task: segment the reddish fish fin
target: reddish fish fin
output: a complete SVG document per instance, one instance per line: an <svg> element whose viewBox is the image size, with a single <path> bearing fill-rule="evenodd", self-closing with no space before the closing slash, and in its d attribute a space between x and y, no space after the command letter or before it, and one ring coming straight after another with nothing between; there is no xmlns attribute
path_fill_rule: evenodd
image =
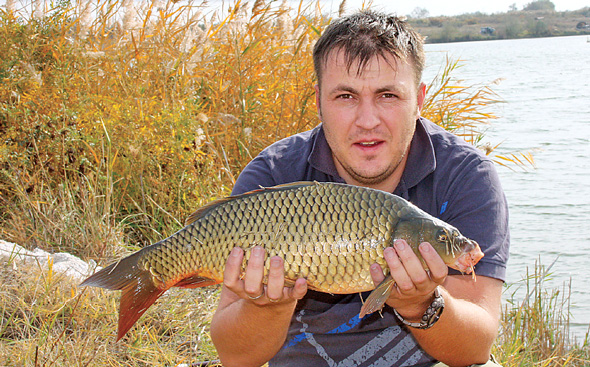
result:
<svg viewBox="0 0 590 367"><path fill-rule="evenodd" d="M153 283L150 272L145 272L132 282L123 288L120 302L119 315L119 320L117 341L121 339L142 315L166 290L159 288Z"/></svg>
<svg viewBox="0 0 590 367"><path fill-rule="evenodd" d="M104 288L114 290L122 290L119 311L118 341L129 330L138 319L167 289L161 289L154 284L152 276L150 272L139 267L137 263L145 249L139 251L108 266L91 276L82 283L81 286L91 286Z"/></svg>
<svg viewBox="0 0 590 367"><path fill-rule="evenodd" d="M391 276L392 275L388 275L370 294L364 303L360 311L359 316L361 318L368 314L381 310L388 298L395 284L395 282Z"/></svg>
<svg viewBox="0 0 590 367"><path fill-rule="evenodd" d="M184 288L196 288L209 286L214 285L221 282L209 278L196 276L191 276L183 279L178 282L173 286Z"/></svg>

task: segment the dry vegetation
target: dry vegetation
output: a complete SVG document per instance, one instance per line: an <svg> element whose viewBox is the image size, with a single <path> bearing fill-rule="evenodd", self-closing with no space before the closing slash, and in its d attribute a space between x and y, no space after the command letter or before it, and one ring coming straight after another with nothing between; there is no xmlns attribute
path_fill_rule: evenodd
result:
<svg viewBox="0 0 590 367"><path fill-rule="evenodd" d="M12 0L0 12L0 156L0 238L31 248L68 252L103 263L174 232L189 213L209 200L228 194L235 178L246 163L270 142L317 125L313 91L314 80L311 56L312 45L330 19L315 2L303 2L295 9L258 0L253 4L235 3L222 14L208 12L200 3L91 0L81 3L60 2L50 9L40 9L38 0L18 9ZM137 366L194 363L217 358L208 338L208 324L216 302L216 289L171 292L144 315L126 338L115 344L117 294L76 288L76 283L46 270L21 268L11 261L0 263L1 290L0 295L0 365L39 366L66 365L114 365ZM451 75L457 63L449 61L430 88L425 115L493 155L493 147L484 141L482 131L494 117L489 107L498 100L490 89L463 86ZM512 321L519 315L529 320L528 312L545 312L536 304L523 304L505 311L505 328L496 353L507 366L530 365L561 366L589 356L587 347L571 346L567 335L560 339L535 334ZM500 157L504 161L532 163L530 155ZM556 325L541 319L535 325L553 330ZM538 352L540 342L545 350L560 350L558 356Z"/></svg>
<svg viewBox="0 0 590 367"><path fill-rule="evenodd" d="M115 342L114 333L117 324L118 294L90 288L79 289L74 280L52 272L52 268L20 267L14 261L0 263L0 280L3 284L0 296L0 365L5 366L150 366L186 364L216 360L216 355L207 331L217 301L217 292L214 288L191 292L174 289L166 294L138 323L123 342Z"/></svg>

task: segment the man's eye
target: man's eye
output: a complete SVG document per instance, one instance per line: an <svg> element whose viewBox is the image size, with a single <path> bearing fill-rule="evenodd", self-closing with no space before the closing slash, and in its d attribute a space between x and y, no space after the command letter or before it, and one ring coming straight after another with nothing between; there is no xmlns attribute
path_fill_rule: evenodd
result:
<svg viewBox="0 0 590 367"><path fill-rule="evenodd" d="M337 96L337 98L342 99L351 99L352 97L352 95L350 94L341 94Z"/></svg>
<svg viewBox="0 0 590 367"><path fill-rule="evenodd" d="M397 98L397 96L395 94L391 93L385 93L381 96L386 99L390 99Z"/></svg>

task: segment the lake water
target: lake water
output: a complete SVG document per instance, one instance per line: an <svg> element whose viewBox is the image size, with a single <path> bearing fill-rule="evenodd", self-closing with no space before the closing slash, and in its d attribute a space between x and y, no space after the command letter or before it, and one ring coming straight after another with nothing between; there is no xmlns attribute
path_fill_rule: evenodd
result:
<svg viewBox="0 0 590 367"><path fill-rule="evenodd" d="M447 54L454 59L461 58L463 66L454 72L455 77L464 80L465 85L489 85L496 80L502 79L493 89L505 103L494 106L491 110L501 118L494 120L484 138L493 144L502 143L497 151L504 154L518 151L533 152L537 168L525 170L497 167L510 205L512 243L510 260L508 265L509 283L517 283L524 278L528 268L532 273L536 260L547 267L557 259L552 269L553 276L543 284L549 289L560 288L571 283L571 331L579 339L585 335L590 322L590 46L586 36L439 44L426 45L427 63L424 81L430 81L436 75ZM522 298L526 290L522 289L516 295Z"/></svg>

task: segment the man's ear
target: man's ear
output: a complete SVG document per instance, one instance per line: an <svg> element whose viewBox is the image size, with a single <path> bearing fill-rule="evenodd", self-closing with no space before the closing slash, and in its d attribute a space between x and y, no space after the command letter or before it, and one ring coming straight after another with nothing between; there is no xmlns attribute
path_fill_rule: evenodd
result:
<svg viewBox="0 0 590 367"><path fill-rule="evenodd" d="M319 119L322 120L321 110L320 95L320 89L319 84L316 84L314 87L315 91L316 107Z"/></svg>
<svg viewBox="0 0 590 367"><path fill-rule="evenodd" d="M417 104L418 106L418 116L416 117L419 117L420 113L422 110L424 103L426 95L426 84L422 82L418 88Z"/></svg>

